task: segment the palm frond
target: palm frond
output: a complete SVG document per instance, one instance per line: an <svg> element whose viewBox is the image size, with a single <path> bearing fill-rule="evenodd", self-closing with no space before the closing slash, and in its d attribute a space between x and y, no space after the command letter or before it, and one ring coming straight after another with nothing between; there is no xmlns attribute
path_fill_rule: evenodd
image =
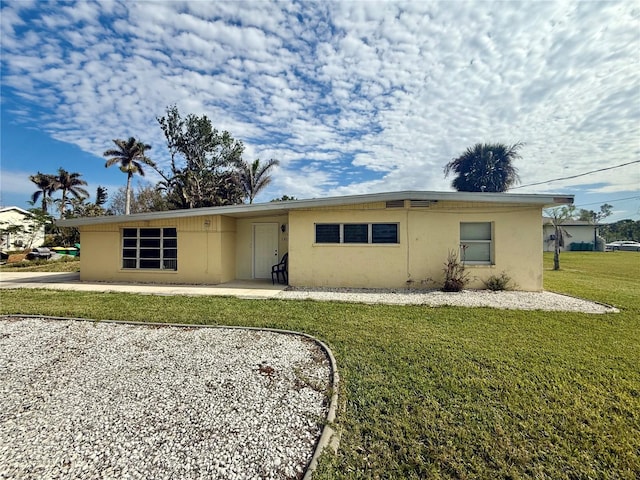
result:
<svg viewBox="0 0 640 480"><path fill-rule="evenodd" d="M504 192L519 181L517 170L513 165L513 161L520 158L519 149L524 145L520 142L510 146L498 143L479 143L466 149L462 155L450 161L444 168L445 178L451 174L457 175L452 182L452 186L459 191L494 192Z"/></svg>

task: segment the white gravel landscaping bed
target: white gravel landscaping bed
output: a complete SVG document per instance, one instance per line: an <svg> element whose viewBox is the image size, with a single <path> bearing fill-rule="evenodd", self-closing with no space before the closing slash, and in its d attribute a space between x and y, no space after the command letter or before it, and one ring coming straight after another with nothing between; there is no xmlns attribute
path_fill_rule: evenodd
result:
<svg viewBox="0 0 640 480"><path fill-rule="evenodd" d="M316 343L302 336L256 330L209 328L156 327L83 321L0 317L0 479L196 479L284 479L301 478L315 450L328 409L327 391L331 373L328 358Z"/></svg>
<svg viewBox="0 0 640 480"><path fill-rule="evenodd" d="M501 309L567 311L602 314L619 312L617 308L586 300L550 292L497 291L483 290L465 290L461 292L446 292L438 291L369 289L327 288L296 288L290 287L278 294L276 298L285 299L353 302L375 304L415 304L431 306L493 307Z"/></svg>

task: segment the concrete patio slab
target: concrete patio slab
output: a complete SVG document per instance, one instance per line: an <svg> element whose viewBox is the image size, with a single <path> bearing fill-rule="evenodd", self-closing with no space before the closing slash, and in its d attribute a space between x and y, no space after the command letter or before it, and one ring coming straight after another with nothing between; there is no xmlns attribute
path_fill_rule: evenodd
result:
<svg viewBox="0 0 640 480"><path fill-rule="evenodd" d="M278 284L274 285L268 280L239 280L217 285L181 285L167 284L87 282L80 281L80 273L54 272L0 272L0 289L11 289L20 288L87 291L135 293L154 295L231 296L242 298L263 299L276 297L287 286Z"/></svg>

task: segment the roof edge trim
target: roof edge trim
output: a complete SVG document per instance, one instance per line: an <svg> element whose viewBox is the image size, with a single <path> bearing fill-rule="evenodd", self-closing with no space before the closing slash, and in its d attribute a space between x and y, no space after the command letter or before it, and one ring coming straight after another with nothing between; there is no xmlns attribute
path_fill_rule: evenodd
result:
<svg viewBox="0 0 640 480"><path fill-rule="evenodd" d="M520 203L536 205L546 207L573 203L574 195L556 195L499 193L479 192L441 192L419 191L399 191L379 193L320 198L251 204L245 204L226 206L164 211L125 215L94 217L86 217L58 220L56 224L63 227L156 220L168 218L214 215L230 215L248 213L286 213L292 210L317 207L326 207L409 199L416 200L476 202L499 203Z"/></svg>

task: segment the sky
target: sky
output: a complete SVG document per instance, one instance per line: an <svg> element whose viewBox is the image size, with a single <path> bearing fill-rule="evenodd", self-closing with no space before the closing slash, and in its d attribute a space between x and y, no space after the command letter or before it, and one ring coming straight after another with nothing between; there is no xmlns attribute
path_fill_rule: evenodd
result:
<svg viewBox="0 0 640 480"><path fill-rule="evenodd" d="M511 193L573 194L577 207L596 210L605 202L614 206L608 221L640 218L640 3L633 1L525 1L344 1L340 2L200 1L55 2L51 1L0 1L1 60L0 205L30 208L28 200L37 187L28 178L39 171L54 174L60 168L81 173L93 198L98 184L115 193L127 180L117 167L105 168L104 151L114 147L113 140L133 136L153 147L147 154L162 167L168 165L168 149L157 119L172 104L183 114L207 115L218 130L226 130L245 144L244 160L280 160L271 184L256 198L256 203L287 195L300 199L406 190L452 191L451 178L444 178L443 167L475 143L525 143L515 164L522 182ZM156 183L158 176L149 170L134 181Z"/></svg>

